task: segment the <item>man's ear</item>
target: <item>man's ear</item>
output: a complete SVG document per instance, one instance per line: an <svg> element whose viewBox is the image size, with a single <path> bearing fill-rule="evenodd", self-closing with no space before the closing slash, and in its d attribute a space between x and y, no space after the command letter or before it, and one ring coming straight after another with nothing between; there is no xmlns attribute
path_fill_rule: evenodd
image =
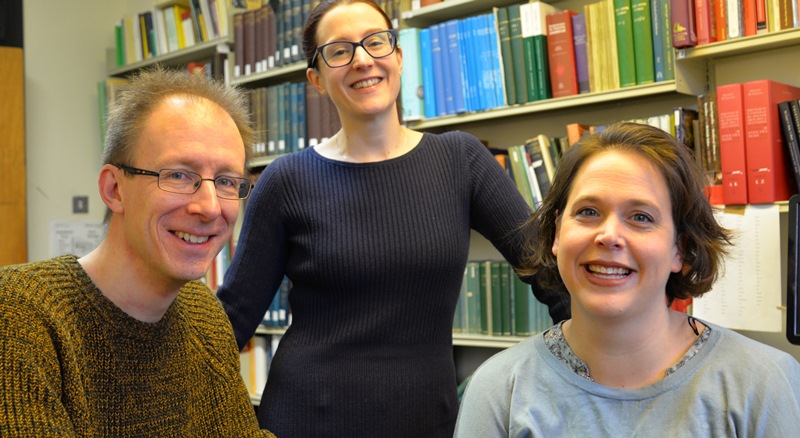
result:
<svg viewBox="0 0 800 438"><path fill-rule="evenodd" d="M101 169L98 181L98 187L101 198L108 208L114 213L121 213L124 211L123 206L123 196L120 189L119 178L122 178L124 171L110 164L106 164Z"/></svg>
<svg viewBox="0 0 800 438"><path fill-rule="evenodd" d="M327 95L327 92L320 82L320 78L319 73L317 69L311 68L307 68L306 75L308 80L321 95Z"/></svg>

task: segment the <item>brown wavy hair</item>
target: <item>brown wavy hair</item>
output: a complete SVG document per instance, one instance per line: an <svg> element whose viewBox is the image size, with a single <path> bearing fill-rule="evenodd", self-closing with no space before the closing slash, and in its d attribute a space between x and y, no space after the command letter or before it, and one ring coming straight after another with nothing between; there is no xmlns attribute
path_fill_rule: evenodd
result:
<svg viewBox="0 0 800 438"><path fill-rule="evenodd" d="M559 273L556 258L551 251L558 225L559 214L565 209L575 175L590 158L602 152L613 151L633 152L643 157L658 169L666 182L671 202L678 247L685 263L681 272L672 273L667 281L666 290L669 303L678 298L698 297L709 291L719 275L728 245L732 244L732 233L718 224L705 192L705 179L690 150L663 130L646 125L634 123L619 123L610 126L602 132L584 138L567 151L559 162L553 183L542 204L524 225L528 257L524 259L519 270L520 275L534 275L542 287L568 293Z"/></svg>

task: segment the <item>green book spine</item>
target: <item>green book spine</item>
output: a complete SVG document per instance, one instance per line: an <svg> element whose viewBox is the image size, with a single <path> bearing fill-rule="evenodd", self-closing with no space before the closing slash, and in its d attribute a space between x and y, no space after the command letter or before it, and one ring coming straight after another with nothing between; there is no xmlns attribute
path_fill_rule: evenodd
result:
<svg viewBox="0 0 800 438"><path fill-rule="evenodd" d="M463 333L463 321L464 303L466 295L467 287L467 275L468 269L465 267L463 276L462 281L461 288L454 315L453 326L453 333Z"/></svg>
<svg viewBox="0 0 800 438"><path fill-rule="evenodd" d="M492 309L491 307L493 291L491 280L491 262L487 261L482 261L479 266L479 292L481 305L480 320L480 333L486 335L491 334L492 316Z"/></svg>
<svg viewBox="0 0 800 438"><path fill-rule="evenodd" d="M120 24L115 26L115 32L116 54L116 66L121 66L125 65L126 61L125 56L125 43L123 26Z"/></svg>
<svg viewBox="0 0 800 438"><path fill-rule="evenodd" d="M509 26L508 13L506 8L494 8L500 52L502 61L503 75L505 87L507 105L513 105L517 103L517 98L516 84L514 79L513 66L514 64L512 56L510 35Z"/></svg>
<svg viewBox="0 0 800 438"><path fill-rule="evenodd" d="M481 312L480 289L480 262L468 262L468 269L467 292L466 302L467 306L467 333L475 334L479 334L481 330Z"/></svg>
<svg viewBox="0 0 800 438"><path fill-rule="evenodd" d="M513 271L509 264L509 269L512 270L510 277L512 283L511 289L514 296L515 310L514 328L516 336L527 336L531 334L530 308L532 296L529 285L524 283Z"/></svg>
<svg viewBox="0 0 800 438"><path fill-rule="evenodd" d="M661 33L662 39L662 45L664 49L664 80L675 80L674 53L672 43L671 20L670 1L666 0L660 0L658 3L664 13L661 14L662 28L666 30Z"/></svg>
<svg viewBox="0 0 800 438"><path fill-rule="evenodd" d="M613 0L614 8L616 37L617 41L618 63L620 87L627 87L636 85L636 71L631 4L631 0Z"/></svg>
<svg viewBox="0 0 800 438"><path fill-rule="evenodd" d="M549 63L547 43L547 36L543 35L537 35L533 37L536 74L536 100L542 100L552 98L552 91L550 80Z"/></svg>
<svg viewBox="0 0 800 438"><path fill-rule="evenodd" d="M638 85L647 84L655 82L653 43L652 22L650 0L631 0L631 9L633 33L636 37L634 40L634 52L636 75L636 82Z"/></svg>
<svg viewBox="0 0 800 438"><path fill-rule="evenodd" d="M527 159L523 146L513 146L508 149L512 175L516 185L523 197L532 209L535 208L526 169Z"/></svg>
<svg viewBox="0 0 800 438"><path fill-rule="evenodd" d="M516 335L516 318L517 313L515 296L513 295L511 279L511 275L514 275L510 264L504 261L498 262L499 280L499 287L502 292L510 297L511 305L511 321L510 325L511 329L511 335Z"/></svg>
<svg viewBox="0 0 800 438"><path fill-rule="evenodd" d="M526 69L521 27L520 5L512 5L507 7L508 23L513 65L513 75L516 88L516 99L517 103L524 103L528 102L528 94L526 78Z"/></svg>
<svg viewBox="0 0 800 438"><path fill-rule="evenodd" d="M500 272L501 262L497 261L493 261L488 263L490 264L490 281L492 293L491 298L492 305L491 314L492 315L491 320L492 324L491 329L491 333L495 335L504 334L503 328L505 324L501 311L502 305L502 299L505 294L501 284L501 277Z"/></svg>
<svg viewBox="0 0 800 438"><path fill-rule="evenodd" d="M502 293L501 296L501 330L502 335L511 335L511 330L512 320L511 301L509 293ZM499 283L499 265L497 265L497 269L498 281Z"/></svg>
<svg viewBox="0 0 800 438"><path fill-rule="evenodd" d="M536 53L534 45L534 36L523 37L523 50L525 73L525 79L527 91L527 101L530 102L538 100L537 79L536 74L537 70L536 59Z"/></svg>

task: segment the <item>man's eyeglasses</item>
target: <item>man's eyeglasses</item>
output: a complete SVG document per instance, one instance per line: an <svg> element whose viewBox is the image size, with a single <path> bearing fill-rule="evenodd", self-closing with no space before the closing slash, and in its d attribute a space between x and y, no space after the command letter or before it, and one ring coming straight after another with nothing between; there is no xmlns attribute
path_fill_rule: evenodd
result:
<svg viewBox="0 0 800 438"><path fill-rule="evenodd" d="M396 32L392 29L375 32L367 36L359 42L340 41L328 43L318 47L309 65L309 68L314 68L318 54L330 68L336 68L343 67L351 63L354 58L355 51L360 46L373 58L382 58L388 56L394 52L397 44Z"/></svg>
<svg viewBox="0 0 800 438"><path fill-rule="evenodd" d="M173 193L182 194L192 194L196 192L203 181L213 181L215 188L218 198L235 200L247 198L252 188L252 184L250 180L243 178L227 176L219 176L212 179L202 178L199 174L190 171L175 169L162 169L158 172L146 170L118 164L113 165L129 174L134 175L154 176L158 178L158 187L162 190Z"/></svg>

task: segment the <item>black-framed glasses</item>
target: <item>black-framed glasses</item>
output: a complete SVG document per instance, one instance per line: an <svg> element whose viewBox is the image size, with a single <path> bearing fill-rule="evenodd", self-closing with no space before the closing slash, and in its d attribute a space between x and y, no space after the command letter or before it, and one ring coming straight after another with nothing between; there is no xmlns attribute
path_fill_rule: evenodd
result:
<svg viewBox="0 0 800 438"><path fill-rule="evenodd" d="M118 164L113 165L131 175L140 175L158 177L158 187L162 190L172 193L183 194L192 194L196 192L203 181L213 181L216 193L219 198L235 200L247 198L252 190L252 182L245 178L226 176L219 176L215 178L203 178L197 173L185 170L177 169L162 169L158 172L146 170Z"/></svg>
<svg viewBox="0 0 800 438"><path fill-rule="evenodd" d="M337 41L325 44L317 48L314 55L309 64L309 68L313 68L316 64L318 54L330 68L336 68L343 67L350 64L354 58L356 49L360 46L373 58L382 58L390 55L395 51L397 44L397 39L395 30L390 29L371 33L359 42L341 41Z"/></svg>

